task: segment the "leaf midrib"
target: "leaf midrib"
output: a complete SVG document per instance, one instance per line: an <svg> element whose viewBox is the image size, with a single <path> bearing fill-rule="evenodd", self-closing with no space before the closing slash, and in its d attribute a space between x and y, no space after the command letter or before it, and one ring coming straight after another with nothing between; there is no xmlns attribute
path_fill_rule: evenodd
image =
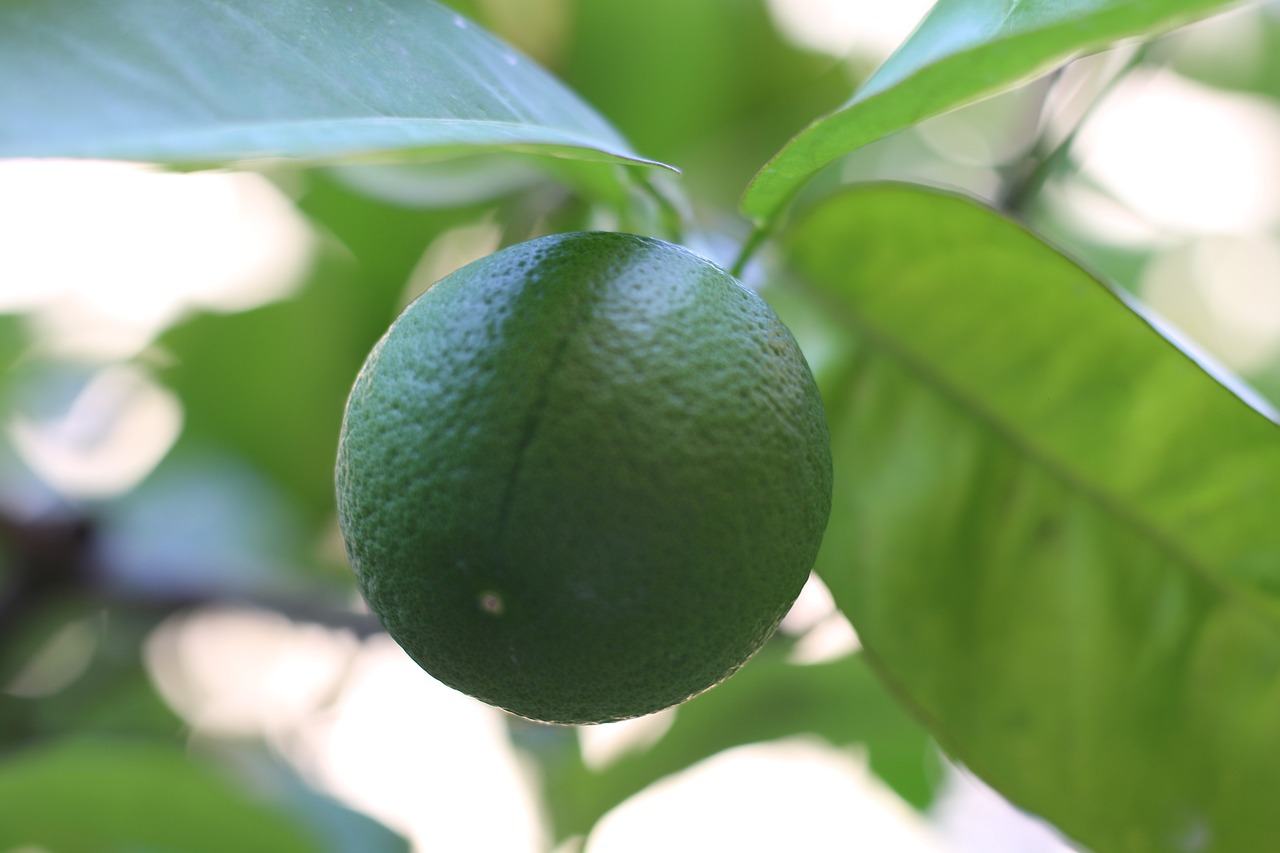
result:
<svg viewBox="0 0 1280 853"><path fill-rule="evenodd" d="M1161 525L1134 511L1129 502L1112 495L1036 444L995 410L933 368L927 359L917 355L900 343L898 338L824 291L800 280L795 285L821 304L865 346L895 363L924 386L981 426L1025 460L1061 484L1064 488L1133 532L1166 557L1215 591L1223 601L1235 604L1275 632L1280 633L1280 624L1274 612L1258 603L1247 591L1230 582L1187 547L1165 533Z"/></svg>

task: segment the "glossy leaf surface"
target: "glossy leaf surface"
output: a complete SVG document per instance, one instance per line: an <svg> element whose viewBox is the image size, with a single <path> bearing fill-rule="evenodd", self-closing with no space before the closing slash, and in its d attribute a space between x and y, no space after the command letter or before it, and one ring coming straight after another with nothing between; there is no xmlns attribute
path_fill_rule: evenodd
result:
<svg viewBox="0 0 1280 853"><path fill-rule="evenodd" d="M365 0L328 4L289 0L264 4L241 0L196 0L180 3L132 0L104 4L86 0L17 0L0 5L0 115L0 157L95 157L199 165L282 157L321 160L413 154L448 154L477 147L537 151L559 156L630 163L641 160L602 117L541 69L464 18L430 0Z"/></svg>

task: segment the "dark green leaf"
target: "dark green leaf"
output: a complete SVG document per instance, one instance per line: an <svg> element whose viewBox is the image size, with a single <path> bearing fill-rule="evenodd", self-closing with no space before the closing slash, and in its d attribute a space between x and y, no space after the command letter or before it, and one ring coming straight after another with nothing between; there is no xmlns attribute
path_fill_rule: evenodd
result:
<svg viewBox="0 0 1280 853"><path fill-rule="evenodd" d="M234 850L317 851L320 845L300 825L252 797L232 781L168 745L138 740L112 740L83 738L10 753L0 761L0 849L39 848L67 853L153 850L220 853Z"/></svg>
<svg viewBox="0 0 1280 853"><path fill-rule="evenodd" d="M901 185L853 189L824 203L795 225L787 240L790 257L807 286L851 336L841 375L824 372L836 465L836 503L818 569L857 628L869 660L950 751L1017 804L1043 815L1081 842L1106 852L1266 849L1280 833L1272 795L1280 781L1280 539L1280 435L1272 424L1162 337L1097 280L1017 225L968 200Z"/></svg>
<svg viewBox="0 0 1280 853"><path fill-rule="evenodd" d="M259 3L248 0L121 0L107 4L86 0L15 0L0 5L0 115L0 157L98 157L194 165L283 157L328 160L396 154L449 154L477 147L537 151L557 156L645 164L597 113L541 69L464 18L430 0L364 0L327 4L296 0Z"/></svg>
<svg viewBox="0 0 1280 853"><path fill-rule="evenodd" d="M68 590L61 595L26 607L21 622L15 627L22 630L6 633L5 655L0 657L0 680L8 689L0 694L0 743L5 749L31 738L49 738L72 732L117 735L173 736L182 730L183 723L161 699L143 665L140 647L159 617L121 607L104 612L101 600L87 600ZM17 657L30 687L53 681L53 691L15 691L15 681L6 677L12 653L27 649L38 650L69 628L74 631L77 644L88 644L82 672L75 672L81 662L67 659L31 660L30 653Z"/></svg>
<svg viewBox="0 0 1280 853"><path fill-rule="evenodd" d="M757 174L742 201L743 212L759 219L770 219L800 185L817 171L848 152L933 116L1011 88L1075 57L1103 49L1121 40L1154 35L1227 8L1239 0L1089 0L1067 3L1050 0L940 0L916 31L844 105L798 134Z"/></svg>

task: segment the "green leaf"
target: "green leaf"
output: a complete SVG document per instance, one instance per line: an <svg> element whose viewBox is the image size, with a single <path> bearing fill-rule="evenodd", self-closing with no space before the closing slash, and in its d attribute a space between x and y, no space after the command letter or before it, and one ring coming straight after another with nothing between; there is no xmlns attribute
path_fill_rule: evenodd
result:
<svg viewBox="0 0 1280 853"><path fill-rule="evenodd" d="M27 344L26 337L22 324L22 319L19 315L0 312L0 371L7 371L23 350ZM0 373L0 384L7 377Z"/></svg>
<svg viewBox="0 0 1280 853"><path fill-rule="evenodd" d="M836 746L866 745L872 770L908 801L922 808L932 799L937 779L929 774L932 740L922 728L899 708L856 654L816 665L789 664L780 645L769 645L729 680L679 707L672 728L652 747L624 756L599 771L584 766L573 731L515 721L517 741L538 758L543 772L543 793L557 841L587 832L610 810L653 783L729 748L809 732Z"/></svg>
<svg viewBox="0 0 1280 853"><path fill-rule="evenodd" d="M97 157L193 165L283 157L328 160L402 154L449 154L476 147L535 151L570 158L646 164L603 118L539 67L459 15L430 0L358 0L324 5L304 0L192 0L180 3L140 0L100 3L93 0L15 0L0 5L0 114L10 117L0 127L0 157Z"/></svg>
<svg viewBox="0 0 1280 853"><path fill-rule="evenodd" d="M320 845L295 822L248 795L240 786L168 745L148 741L80 738L10 753L0 760L0 812L0 849L48 849L66 853L153 850L220 853L232 850L317 851Z"/></svg>
<svg viewBox="0 0 1280 853"><path fill-rule="evenodd" d="M823 373L837 470L833 515L817 568L858 631L869 661L953 754L1018 805L1043 815L1090 848L1109 851L1255 850L1280 837L1273 794L1280 780L1280 579L1280 438L1275 425L1217 381L1128 308L1115 293L1021 227L966 199L903 186L868 186L831 198L794 225L785 242L801 282L848 333L844 354Z"/></svg>
<svg viewBox="0 0 1280 853"><path fill-rule="evenodd" d="M1007 90L1074 58L1103 49L1123 39L1149 37L1227 8L1239 0L1087 0L1066 3L1055 0L939 0L917 30L845 104L796 135L754 178L742 201L743 212L758 219L770 219L806 179L844 154L941 113Z"/></svg>

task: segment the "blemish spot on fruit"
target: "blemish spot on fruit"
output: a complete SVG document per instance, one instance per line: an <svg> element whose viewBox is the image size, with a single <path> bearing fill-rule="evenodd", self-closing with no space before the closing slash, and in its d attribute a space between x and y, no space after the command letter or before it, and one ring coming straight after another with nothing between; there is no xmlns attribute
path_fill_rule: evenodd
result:
<svg viewBox="0 0 1280 853"><path fill-rule="evenodd" d="M486 591L479 594L478 601L481 610L490 615L497 616L501 616L505 609L505 604L501 596L495 592L491 591Z"/></svg>

